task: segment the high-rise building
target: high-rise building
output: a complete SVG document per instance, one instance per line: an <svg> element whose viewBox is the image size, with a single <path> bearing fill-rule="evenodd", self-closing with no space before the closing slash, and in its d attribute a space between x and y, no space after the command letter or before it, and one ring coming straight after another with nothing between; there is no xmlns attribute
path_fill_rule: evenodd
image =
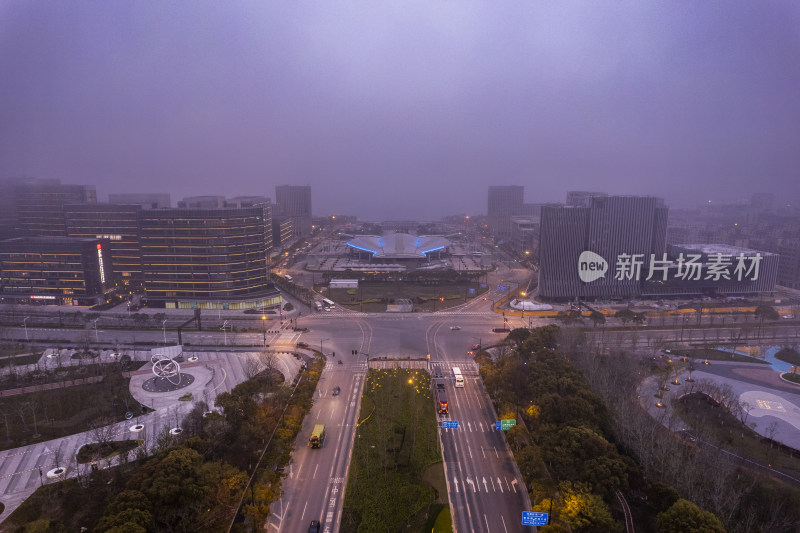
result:
<svg viewBox="0 0 800 533"><path fill-rule="evenodd" d="M67 204L74 204L97 203L96 187L88 185L72 185L62 184L58 179L36 180L28 181L15 187L15 197L17 226L20 233L29 236L48 236L61 237L66 236L66 231L63 208Z"/></svg>
<svg viewBox="0 0 800 533"><path fill-rule="evenodd" d="M264 207L242 208L188 209L179 208L143 210L141 214L141 245L145 293L150 305L171 308L244 309L273 305L280 301L280 295L268 280L267 255L267 232L271 229L267 224Z"/></svg>
<svg viewBox="0 0 800 533"><path fill-rule="evenodd" d="M512 231L511 217L517 215L523 214L524 186L510 185L512 186L490 186L488 190L488 202L487 221L491 232L502 240L510 240Z"/></svg>
<svg viewBox="0 0 800 533"><path fill-rule="evenodd" d="M140 241L140 222L141 204L119 204L97 203L95 204L80 204L63 206L67 233L68 237L103 239L113 260L113 268L114 282L128 290L139 291L143 283Z"/></svg>
<svg viewBox="0 0 800 533"><path fill-rule="evenodd" d="M661 199L650 197L616 196L597 196L591 198L588 207L565 206L543 206L541 214L539 293L544 298L568 299L577 298L628 298L640 293L640 281L631 277L615 278L613 269L589 283L582 281L578 274L579 260L583 252L592 252L613 265L617 257L623 254L649 258L652 253L660 257L665 251L668 210Z"/></svg>
<svg viewBox="0 0 800 533"><path fill-rule="evenodd" d="M312 235L312 213L311 190L311 186L301 186L283 185L276 187L276 197L277 215L282 216L288 216L291 220L294 239Z"/></svg>
<svg viewBox="0 0 800 533"><path fill-rule="evenodd" d="M125 193L121 194L109 194L109 204L141 205L144 208L166 208L171 207L171 199L169 194L161 193L131 193L133 194Z"/></svg>
<svg viewBox="0 0 800 533"><path fill-rule="evenodd" d="M273 217L272 222L272 241L275 249L281 249L291 243L293 234L291 217L278 217Z"/></svg>

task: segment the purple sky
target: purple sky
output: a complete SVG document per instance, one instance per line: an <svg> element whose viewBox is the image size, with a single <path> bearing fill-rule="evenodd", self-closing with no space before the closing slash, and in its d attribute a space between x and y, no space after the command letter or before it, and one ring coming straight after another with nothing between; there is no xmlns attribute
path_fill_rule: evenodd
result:
<svg viewBox="0 0 800 533"><path fill-rule="evenodd" d="M800 3L795 1L688 1L672 0L508 2L429 1L377 2L68 1L3 0L0 4L0 177L29 176L96 185L101 199L114 192L169 192L174 200L195 194L274 194L275 184L311 184L315 216L343 212L369 219L430 218L456 213L486 213L487 185L524 184L527 202L563 201L568 189L663 196L672 207L744 199L754 192L774 192L779 199L800 204Z"/></svg>

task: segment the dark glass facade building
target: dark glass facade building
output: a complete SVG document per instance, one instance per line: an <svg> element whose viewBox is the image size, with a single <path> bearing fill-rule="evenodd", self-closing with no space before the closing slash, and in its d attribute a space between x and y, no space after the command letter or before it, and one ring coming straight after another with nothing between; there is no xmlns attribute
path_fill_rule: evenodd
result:
<svg viewBox="0 0 800 533"><path fill-rule="evenodd" d="M301 186L283 185L276 187L276 199L277 211L276 215L288 217L291 219L293 236L295 238L310 236L312 232L312 217L311 186Z"/></svg>

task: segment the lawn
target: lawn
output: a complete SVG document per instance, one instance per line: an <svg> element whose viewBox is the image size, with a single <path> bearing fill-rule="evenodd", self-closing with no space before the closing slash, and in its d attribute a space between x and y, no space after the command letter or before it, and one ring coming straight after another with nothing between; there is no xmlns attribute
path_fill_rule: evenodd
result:
<svg viewBox="0 0 800 533"><path fill-rule="evenodd" d="M443 478L442 468L435 413L430 388L430 378L426 371L395 369L384 371L372 371L368 373L353 453L341 527L343 533L368 532L423 531L432 514L438 515L447 499Z"/></svg>
<svg viewBox="0 0 800 533"><path fill-rule="evenodd" d="M97 425L104 425L124 420L126 412L131 411L135 416L143 412L143 407L130 395L129 388L130 379L124 377L118 372L108 372L99 382L70 386L68 381L64 383L65 387L42 391L37 391L0 398L0 450L8 449L34 443L62 437L86 431Z"/></svg>
<svg viewBox="0 0 800 533"><path fill-rule="evenodd" d="M678 350L673 350L673 355L687 355L697 360L711 360L728 361L750 363L770 364L765 361L756 357L752 357L726 351L716 349L712 349L700 348L702 349Z"/></svg>
<svg viewBox="0 0 800 533"><path fill-rule="evenodd" d="M429 311L440 310L462 304L487 290L480 287L480 283L474 282L442 282L436 286L417 282L399 282L360 282L358 289L335 289L329 292L327 297L348 308L370 312L385 312L387 303L392 300L403 299L411 299L414 303L414 311ZM470 288L475 290L474 294L469 293Z"/></svg>

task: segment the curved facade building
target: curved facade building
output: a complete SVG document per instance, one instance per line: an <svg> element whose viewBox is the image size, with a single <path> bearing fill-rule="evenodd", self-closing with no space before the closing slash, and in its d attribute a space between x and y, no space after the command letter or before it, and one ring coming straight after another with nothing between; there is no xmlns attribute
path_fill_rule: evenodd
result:
<svg viewBox="0 0 800 533"><path fill-rule="evenodd" d="M242 208L186 209L177 208L145 210L141 216L141 250L145 293L150 305L171 308L246 309L279 303L280 296L268 278L268 246L271 223L263 206Z"/></svg>

